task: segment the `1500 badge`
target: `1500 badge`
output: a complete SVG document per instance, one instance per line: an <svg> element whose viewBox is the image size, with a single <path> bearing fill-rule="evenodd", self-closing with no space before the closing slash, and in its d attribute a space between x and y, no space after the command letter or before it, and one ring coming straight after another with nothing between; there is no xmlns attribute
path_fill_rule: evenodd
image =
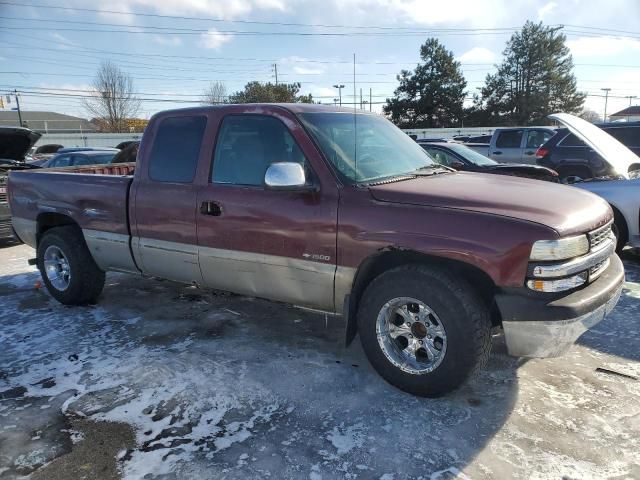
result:
<svg viewBox="0 0 640 480"><path fill-rule="evenodd" d="M315 254L304 253L301 255L305 258L313 260L322 261L330 261L330 256L325 255Z"/></svg>

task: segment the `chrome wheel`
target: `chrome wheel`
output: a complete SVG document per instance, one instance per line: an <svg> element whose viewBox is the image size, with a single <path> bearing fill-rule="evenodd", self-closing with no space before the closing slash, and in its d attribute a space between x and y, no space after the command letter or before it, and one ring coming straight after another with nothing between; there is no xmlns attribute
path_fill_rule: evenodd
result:
<svg viewBox="0 0 640 480"><path fill-rule="evenodd" d="M71 278L70 266L68 260L60 248L51 244L46 250L43 257L44 269L47 278L53 287L60 291L66 290L69 286Z"/></svg>
<svg viewBox="0 0 640 480"><path fill-rule="evenodd" d="M446 353L447 339L444 326L434 311L421 301L410 297L400 297L391 300L383 305L378 315L376 323L376 332L379 345L387 359L395 366L408 373L417 375L432 372L440 365Z"/></svg>

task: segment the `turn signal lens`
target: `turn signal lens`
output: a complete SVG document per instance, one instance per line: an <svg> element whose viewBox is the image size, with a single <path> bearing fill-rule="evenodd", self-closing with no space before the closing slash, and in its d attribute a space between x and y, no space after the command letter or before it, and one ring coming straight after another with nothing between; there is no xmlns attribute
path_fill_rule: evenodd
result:
<svg viewBox="0 0 640 480"><path fill-rule="evenodd" d="M527 281L527 286L532 290L542 292L557 292L569 290L583 285L588 280L588 272L583 272L577 275L560 279L550 280L546 280L532 279Z"/></svg>

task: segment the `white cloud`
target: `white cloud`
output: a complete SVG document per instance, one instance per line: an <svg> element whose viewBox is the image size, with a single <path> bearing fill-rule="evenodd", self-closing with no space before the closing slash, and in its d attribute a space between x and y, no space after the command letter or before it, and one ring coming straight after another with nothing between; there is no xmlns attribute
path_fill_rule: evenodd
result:
<svg viewBox="0 0 640 480"><path fill-rule="evenodd" d="M473 47L455 59L463 63L494 63L498 58L496 54L492 51L486 48L482 47Z"/></svg>
<svg viewBox="0 0 640 480"><path fill-rule="evenodd" d="M321 74L325 72L325 69L322 67L313 67L294 66L293 71L298 74L309 75Z"/></svg>
<svg viewBox="0 0 640 480"><path fill-rule="evenodd" d="M273 10L282 11L286 10L284 0L161 0L102 0L99 8L104 11L102 15L123 23L135 23L135 15L113 15L107 11L122 11L131 13L135 11L151 11L165 15L204 15L229 20L244 16L255 10Z"/></svg>
<svg viewBox="0 0 640 480"><path fill-rule="evenodd" d="M640 53L640 40L636 40L631 38L625 38L605 36L599 37L582 37L565 42L570 49L573 56L584 58L601 56L606 57L623 53L635 54L634 52Z"/></svg>
<svg viewBox="0 0 640 480"><path fill-rule="evenodd" d="M553 1L550 1L540 8L537 13L538 13L538 18L539 20L543 20L545 16L546 16L551 13L556 9L557 5L557 3Z"/></svg>
<svg viewBox="0 0 640 480"><path fill-rule="evenodd" d="M217 50L224 44L232 40L233 36L234 35L220 32L214 28L210 28L207 33L200 36L200 45L205 48Z"/></svg>
<svg viewBox="0 0 640 480"><path fill-rule="evenodd" d="M173 35L168 36L166 35L153 35L153 41L161 45L172 46L178 46L182 45L182 40L180 37Z"/></svg>
<svg viewBox="0 0 640 480"><path fill-rule="evenodd" d="M509 8L506 8L502 0L449 0L445 2L418 0L340 0L335 2L335 8L341 10L343 16L350 18L361 17L378 18L377 23L410 23L427 25L450 24L464 24L490 26L500 24L508 13ZM381 17L386 22L380 22Z"/></svg>

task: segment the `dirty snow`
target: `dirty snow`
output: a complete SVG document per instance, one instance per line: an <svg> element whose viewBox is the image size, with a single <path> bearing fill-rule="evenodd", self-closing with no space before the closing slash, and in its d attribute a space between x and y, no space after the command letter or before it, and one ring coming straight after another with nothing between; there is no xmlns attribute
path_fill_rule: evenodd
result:
<svg viewBox="0 0 640 480"><path fill-rule="evenodd" d="M583 337L565 358L523 361L507 357L498 338L487 370L460 391L444 399L421 399L399 392L382 381L368 365L358 343L346 350L340 345L343 326L338 320L270 302L197 290L190 287L122 275L109 275L104 295L95 307L66 308L53 301L46 292L33 288L40 276L25 261L33 254L27 246L0 249L0 434L0 480L46 470L46 465L90 438L70 427L70 419L82 417L92 421L125 423L135 432L136 446L113 456L123 478L376 478L385 479L418 478L439 480L481 478L639 478L640 382L594 371L597 366L636 376L640 374L640 262L629 254L626 259L628 282L620 304L611 316Z"/></svg>

